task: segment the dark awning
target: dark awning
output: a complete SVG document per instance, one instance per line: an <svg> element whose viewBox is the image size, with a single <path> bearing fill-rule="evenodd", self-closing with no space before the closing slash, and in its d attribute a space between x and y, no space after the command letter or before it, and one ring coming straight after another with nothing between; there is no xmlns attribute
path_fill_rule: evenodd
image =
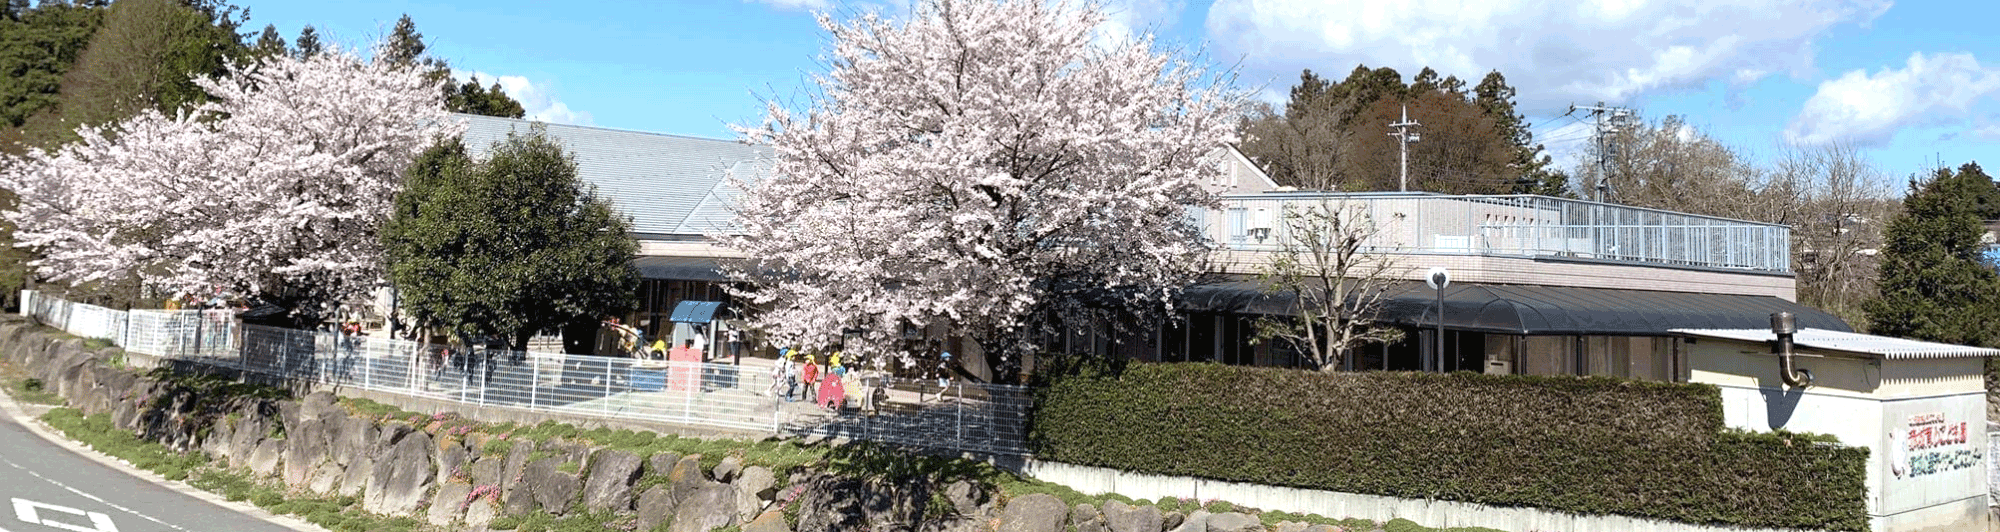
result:
<svg viewBox="0 0 2000 532"><path fill-rule="evenodd" d="M670 316L670 322L683 323L707 323L713 320L715 314L722 304L721 302L707 301L693 301L689 300L678 302Z"/></svg>
<svg viewBox="0 0 2000 532"><path fill-rule="evenodd" d="M1769 328L1769 314L1782 311L1794 313L1799 327L1839 331L1853 331L1847 323L1825 312L1775 297L1548 286L1456 284L1444 291L1444 326L1449 329L1480 332L1533 335L1667 335L1671 329L1736 329ZM1265 294L1257 281L1239 281L1195 286L1186 290L1180 308L1185 311L1250 314L1295 314L1295 298L1291 293ZM1405 326L1435 326L1435 293L1421 282L1398 282L1385 293L1382 321Z"/></svg>
<svg viewBox="0 0 2000 532"><path fill-rule="evenodd" d="M633 263L643 279L703 281L722 282L728 279L719 271L717 259L695 257L642 256L634 259Z"/></svg>

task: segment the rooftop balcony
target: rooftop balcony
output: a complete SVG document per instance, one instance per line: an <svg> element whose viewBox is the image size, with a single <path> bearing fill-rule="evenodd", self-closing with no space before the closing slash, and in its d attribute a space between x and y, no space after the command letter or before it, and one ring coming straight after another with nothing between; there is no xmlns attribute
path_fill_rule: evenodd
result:
<svg viewBox="0 0 2000 532"><path fill-rule="evenodd" d="M1424 193L1352 193L1292 192L1224 195L1219 209L1198 211L1195 216L1220 248L1225 272L1254 274L1269 252L1291 244L1294 238L1285 221L1285 214L1321 205L1364 216L1375 224L1378 233L1364 243L1370 253L1383 254L1406 270L1421 271L1431 266L1452 267L1455 278L1475 282L1772 295L1792 300L1794 292L1790 261L1790 230L1787 226L1534 195L1465 196Z"/></svg>

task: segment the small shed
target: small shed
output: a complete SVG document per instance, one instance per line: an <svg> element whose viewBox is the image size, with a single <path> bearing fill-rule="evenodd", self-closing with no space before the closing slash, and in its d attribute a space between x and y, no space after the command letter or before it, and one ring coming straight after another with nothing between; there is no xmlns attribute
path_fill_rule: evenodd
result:
<svg viewBox="0 0 2000 532"><path fill-rule="evenodd" d="M1775 316L1773 329L1675 329L1683 336L1690 381L1719 386L1727 426L1757 431L1783 430L1834 435L1844 444L1870 449L1867 504L1872 531L1986 531L1989 527L1985 358L2000 354L1998 350L1809 328L1792 331Z"/></svg>

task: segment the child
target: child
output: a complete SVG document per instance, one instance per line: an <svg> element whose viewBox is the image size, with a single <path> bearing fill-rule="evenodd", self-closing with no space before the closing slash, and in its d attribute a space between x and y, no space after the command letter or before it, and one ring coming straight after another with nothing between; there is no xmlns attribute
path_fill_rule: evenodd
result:
<svg viewBox="0 0 2000 532"><path fill-rule="evenodd" d="M818 401L817 384L819 380L819 367L813 354L806 354L804 357L804 364L801 370L801 382L805 385L806 393L812 402L817 403Z"/></svg>

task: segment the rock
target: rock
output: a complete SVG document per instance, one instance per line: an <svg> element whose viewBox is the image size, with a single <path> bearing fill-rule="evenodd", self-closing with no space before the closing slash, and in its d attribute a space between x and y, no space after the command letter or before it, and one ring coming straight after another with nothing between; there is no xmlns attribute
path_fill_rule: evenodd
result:
<svg viewBox="0 0 2000 532"><path fill-rule="evenodd" d="M1187 515L1178 526L1171 529L1174 532L1207 532L1207 518L1211 515L1204 510L1194 510Z"/></svg>
<svg viewBox="0 0 2000 532"><path fill-rule="evenodd" d="M1093 505L1085 503L1080 503L1071 510L1069 524L1078 532L1107 532L1108 528L1105 523L1104 515Z"/></svg>
<svg viewBox="0 0 2000 532"><path fill-rule="evenodd" d="M508 454L502 470L502 481L501 486L504 492L509 494L518 489L527 463L527 459L534 451L537 446L533 440L516 440ZM509 515L513 515L510 511Z"/></svg>
<svg viewBox="0 0 2000 532"><path fill-rule="evenodd" d="M441 484L430 504L427 514L428 521L435 526L447 526L459 519L465 506L467 506L467 499L472 491L472 485L456 482L449 482Z"/></svg>
<svg viewBox="0 0 2000 532"><path fill-rule="evenodd" d="M304 487L310 480L312 474L327 457L327 426L325 422L317 419L309 419L297 423L288 430L284 452L283 480L288 485L296 487Z"/></svg>
<svg viewBox="0 0 2000 532"><path fill-rule="evenodd" d="M1185 522L1186 516L1178 512L1167 512L1162 515L1161 531L1169 531L1177 529Z"/></svg>
<svg viewBox="0 0 2000 532"><path fill-rule="evenodd" d="M658 452L647 458L647 474L668 475L681 458L680 454L669 452Z"/></svg>
<svg viewBox="0 0 2000 532"><path fill-rule="evenodd" d="M798 483L802 493L797 500L799 510L796 529L801 532L833 532L874 530L918 523L931 497L928 484L923 482L890 480L875 482L836 476L817 476Z"/></svg>
<svg viewBox="0 0 2000 532"><path fill-rule="evenodd" d="M540 508L552 514L561 515L568 513L574 503L581 485L576 475L557 470L557 466L565 462L562 458L553 457L534 462L526 468L521 482L532 495Z"/></svg>
<svg viewBox="0 0 2000 532"><path fill-rule="evenodd" d="M515 516L526 515L535 511L538 506L533 494L533 490L523 488L514 490L503 497L503 504L502 511L504 515Z"/></svg>
<svg viewBox="0 0 2000 532"><path fill-rule="evenodd" d="M671 491L669 487L656 485L641 493L638 498L636 506L637 514L636 530L649 531L653 530L670 518L674 509L671 500Z"/></svg>
<svg viewBox="0 0 2000 532"><path fill-rule="evenodd" d="M249 457L270 433L268 421L254 413L245 413L235 424L231 431L232 437L229 443L227 454L231 459L232 467L247 467Z"/></svg>
<svg viewBox="0 0 2000 532"><path fill-rule="evenodd" d="M1344 528L1331 525L1317 524L1305 528L1306 532L1348 532L1348 530Z"/></svg>
<svg viewBox="0 0 2000 532"><path fill-rule="evenodd" d="M730 486L721 484L710 484L687 495L675 508L670 532L707 532L720 528L728 527L736 522L736 513L734 491Z"/></svg>
<svg viewBox="0 0 2000 532"><path fill-rule="evenodd" d="M1165 529L1162 517L1157 507L1149 505L1137 507L1114 500L1106 502L1102 510L1107 528L1112 532L1161 532Z"/></svg>
<svg viewBox="0 0 2000 532"><path fill-rule="evenodd" d="M706 479L700 467L701 455L697 454L683 457L675 464L668 475L668 484L671 488L670 495L670 505L678 507L679 503L695 492L712 483Z"/></svg>
<svg viewBox="0 0 2000 532"><path fill-rule="evenodd" d="M997 532L1061 532L1065 530L1064 523L1070 512L1068 507L1058 498L1045 494L1029 494L1011 500L1004 509Z"/></svg>
<svg viewBox="0 0 2000 532"><path fill-rule="evenodd" d="M743 466L742 460L738 457L734 456L729 456L722 459L712 472L715 481L725 483L731 483L741 473Z"/></svg>
<svg viewBox="0 0 2000 532"><path fill-rule="evenodd" d="M960 516L978 516L992 501L991 494L983 484L965 480L958 480L947 485L944 490L944 495ZM1157 530L1149 532L1160 532Z"/></svg>
<svg viewBox="0 0 2000 532"><path fill-rule="evenodd" d="M298 412L299 418L307 420L319 420L332 421L345 416L345 410L338 405L338 397L328 391L318 391L307 395L299 401L300 406Z"/></svg>
<svg viewBox="0 0 2000 532"><path fill-rule="evenodd" d="M385 439L394 442L377 460L366 489L363 504L364 510L380 514L405 514L420 508L425 501L423 497L434 480L432 451L436 448L427 433L404 430L384 430ZM404 429L409 427L393 424Z"/></svg>
<svg viewBox="0 0 2000 532"><path fill-rule="evenodd" d="M495 504L487 497L481 497L468 505L462 518L468 530L485 530L491 522L496 518L498 513Z"/></svg>
<svg viewBox="0 0 2000 532"><path fill-rule="evenodd" d="M329 446L331 456L336 462L347 463L373 452L374 435L378 432L374 423L368 419L357 417L341 417L330 421L333 433Z"/></svg>
<svg viewBox="0 0 2000 532"><path fill-rule="evenodd" d="M471 475L465 468L471 460L471 456L463 446L456 443L445 443L435 452L436 462L436 482L443 483L455 478L461 481L469 481Z"/></svg>
<svg viewBox="0 0 2000 532"><path fill-rule="evenodd" d="M633 500L631 490L640 475L643 462L634 454L624 451L605 449L597 452L591 459L591 467L584 487L583 503L586 510L615 510L622 511L631 509Z"/></svg>
<svg viewBox="0 0 2000 532"><path fill-rule="evenodd" d="M740 476L734 481L737 515L740 522L751 522L753 518L763 513L766 501L774 500L776 494L775 475L767 468L759 466L751 466L744 469Z"/></svg>
<svg viewBox="0 0 2000 532"><path fill-rule="evenodd" d="M490 457L480 459L472 464L470 471L471 484L475 486L488 485L499 487L503 485L503 472L505 464L505 459L501 457Z"/></svg>
<svg viewBox="0 0 2000 532"><path fill-rule="evenodd" d="M250 454L246 464L248 468L261 477L269 477L278 473L285 447L285 440L277 439L265 439L260 442Z"/></svg>
<svg viewBox="0 0 2000 532"><path fill-rule="evenodd" d="M1206 532L1264 532L1265 528L1261 521L1254 517L1238 512L1226 512L1208 516Z"/></svg>
<svg viewBox="0 0 2000 532"><path fill-rule="evenodd" d="M1275 526L1272 532L1306 532L1309 527L1309 524L1293 521L1281 521Z"/></svg>
<svg viewBox="0 0 2000 532"><path fill-rule="evenodd" d="M356 496L361 495L371 481L376 462L374 455L356 456L352 461L347 462L342 481L339 486L337 493L343 496Z"/></svg>
<svg viewBox="0 0 2000 532"><path fill-rule="evenodd" d="M741 532L792 532L782 512L777 510L772 510L758 515L740 528Z"/></svg>
<svg viewBox="0 0 2000 532"><path fill-rule="evenodd" d="M322 461L312 474L309 482L306 486L307 490L316 494L329 495L335 494L339 489L345 477L346 466L330 461Z"/></svg>

